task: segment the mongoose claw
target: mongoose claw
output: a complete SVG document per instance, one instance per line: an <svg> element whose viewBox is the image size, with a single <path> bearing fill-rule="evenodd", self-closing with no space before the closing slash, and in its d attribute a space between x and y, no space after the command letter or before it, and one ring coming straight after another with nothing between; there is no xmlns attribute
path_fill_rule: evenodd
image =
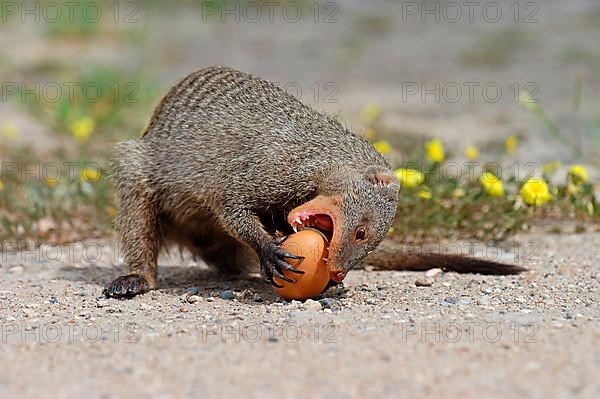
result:
<svg viewBox="0 0 600 399"><path fill-rule="evenodd" d="M288 270L297 274L304 274L304 271L298 270L293 267L283 259L289 258L292 259L304 259L304 257L293 255L277 245L284 240L276 239L264 247L261 256L261 269L266 281L275 287L279 288L283 287L276 283L273 278L276 277L281 280L286 282L295 283L296 281L284 275L283 271Z"/></svg>
<svg viewBox="0 0 600 399"><path fill-rule="evenodd" d="M284 236L279 237L274 240L275 244L277 245L281 245L288 237L288 235L284 235Z"/></svg>
<svg viewBox="0 0 600 399"><path fill-rule="evenodd" d="M290 253L279 248L279 249L284 252L281 252L283 258L288 258L292 259L301 260L305 258L304 256L300 256L294 255ZM277 246L281 245L288 237L287 235L275 239L274 241ZM290 266L290 268L286 268L286 270L290 270L294 272L299 274L303 274L305 272L295 269L288 264L286 263L287 266Z"/></svg>
<svg viewBox="0 0 600 399"><path fill-rule="evenodd" d="M146 278L138 274L132 274L128 275L122 276L116 279L102 291L104 295L109 298L130 298L149 291L150 287Z"/></svg>

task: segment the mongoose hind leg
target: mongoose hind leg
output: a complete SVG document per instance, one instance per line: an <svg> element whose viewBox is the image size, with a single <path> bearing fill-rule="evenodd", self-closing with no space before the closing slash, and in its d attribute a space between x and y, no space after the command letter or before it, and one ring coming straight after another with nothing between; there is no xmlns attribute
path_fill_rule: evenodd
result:
<svg viewBox="0 0 600 399"><path fill-rule="evenodd" d="M236 239L226 232L215 221L214 215L204 210L183 221L175 221L171 218L161 218L161 230L163 234L165 246L177 246L181 248L187 248L195 258L200 258L208 265L228 274L238 274L258 266L258 260L255 253L250 247Z"/></svg>
<svg viewBox="0 0 600 399"><path fill-rule="evenodd" d="M129 268L129 274L116 279L104 289L103 293L108 297L132 297L146 292L157 287L157 259L162 243L157 205L148 191L144 189L141 183L130 178L117 178L117 192L120 198L120 207L115 221L115 225L124 259Z"/></svg>
<svg viewBox="0 0 600 399"><path fill-rule="evenodd" d="M209 265L213 265L220 271L229 274L239 274L254 269L258 269L258 259L255 252L249 246L239 241L223 231L213 231L210 238L207 237L198 243L198 251L202 259Z"/></svg>

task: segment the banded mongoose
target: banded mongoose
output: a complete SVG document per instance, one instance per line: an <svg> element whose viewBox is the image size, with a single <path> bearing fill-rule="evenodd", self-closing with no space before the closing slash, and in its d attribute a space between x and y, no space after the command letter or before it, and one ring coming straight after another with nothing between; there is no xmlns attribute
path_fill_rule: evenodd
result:
<svg viewBox="0 0 600 399"><path fill-rule="evenodd" d="M215 66L192 73L171 89L157 107L141 138L117 144L113 170L119 206L115 226L129 274L115 279L103 292L109 297L129 297L157 288L157 260L160 249L172 243L185 247L208 263L232 272L253 264L260 264L261 275L270 283L276 285L273 276L288 281L283 270L296 271L285 260L296 257L279 247L284 237L274 238L275 230L287 233L307 227L318 228L329 238L328 264L332 281L338 282L383 240L392 224L396 212L399 184L386 160L366 140L350 131L334 118L314 110L277 86L258 77L225 67ZM405 257L379 254L374 266L387 269L424 269L437 266L460 271L477 271L498 274L515 274L520 268L477 259L434 255Z"/></svg>

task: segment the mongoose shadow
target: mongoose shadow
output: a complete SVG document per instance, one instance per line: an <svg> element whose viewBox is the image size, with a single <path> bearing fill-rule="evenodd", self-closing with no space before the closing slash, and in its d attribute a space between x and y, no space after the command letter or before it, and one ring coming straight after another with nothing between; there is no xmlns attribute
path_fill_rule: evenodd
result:
<svg viewBox="0 0 600 399"><path fill-rule="evenodd" d="M213 293L229 289L239 292L249 289L254 293L259 294L264 301L277 301L277 296L269 286L264 284L263 279L257 276L239 275L213 270L208 270L182 264L182 265L161 266L161 274L158 280L161 290L170 295L179 295L185 292L187 288L194 287L198 288L200 297L209 297ZM125 270L120 268L110 268L94 265L90 265L84 268L71 266L64 266L60 268L57 278L70 281L82 282L103 287L114 274L116 269L118 273ZM251 299L248 303L255 303ZM102 294L100 289L97 294Z"/></svg>
<svg viewBox="0 0 600 399"><path fill-rule="evenodd" d="M109 297L131 297L159 287L157 257L164 248L176 245L185 248L221 270L236 273L255 265L268 283L278 286L274 278L292 282L283 272L302 273L288 264L287 259L300 258L280 248L283 238L275 238L276 230L286 234L309 227L320 230L329 240L328 263L331 282L341 282L349 270L358 265L385 239L396 213L400 185L387 161L367 140L351 131L334 118L311 108L276 85L258 77L229 68L217 66L203 69L189 75L171 89L157 107L142 137L118 144L115 149L113 172L119 205L115 225L129 272L109 284L103 292ZM519 267L457 256L421 254L396 256L372 256L375 268L399 270L422 270L433 267L462 272L478 272L492 274L514 274L524 270Z"/></svg>

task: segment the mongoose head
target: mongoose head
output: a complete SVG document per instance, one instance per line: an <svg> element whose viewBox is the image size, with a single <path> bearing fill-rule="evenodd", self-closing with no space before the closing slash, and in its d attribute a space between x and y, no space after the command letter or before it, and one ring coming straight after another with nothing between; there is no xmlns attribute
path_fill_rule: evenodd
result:
<svg viewBox="0 0 600 399"><path fill-rule="evenodd" d="M392 171L384 166L374 165L362 171L340 169L330 174L324 179L316 197L292 210L288 216L288 222L296 231L308 227L317 229L326 235L329 241L329 251L327 263L329 267L331 280L338 282L342 281L348 271L356 265L382 241L389 230L395 216L398 198L399 184Z"/></svg>

